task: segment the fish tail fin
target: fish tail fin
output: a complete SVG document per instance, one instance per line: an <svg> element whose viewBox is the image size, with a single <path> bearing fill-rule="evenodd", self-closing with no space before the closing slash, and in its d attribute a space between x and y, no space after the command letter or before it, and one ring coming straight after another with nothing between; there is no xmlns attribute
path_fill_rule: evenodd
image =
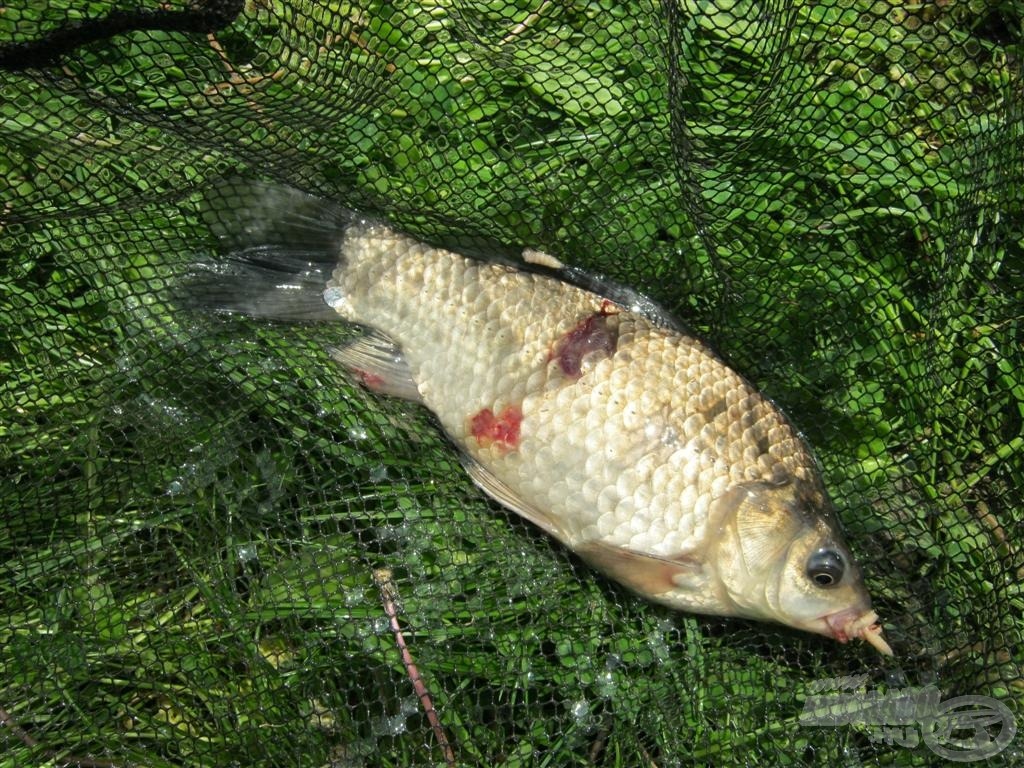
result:
<svg viewBox="0 0 1024 768"><path fill-rule="evenodd" d="M357 213L328 201L288 187L235 178L222 181L207 193L200 215L218 241L218 253L199 258L193 263L188 278L178 289L179 303L187 308L272 319L308 321L338 319L337 313L325 303L323 293L334 269L339 266L346 229L360 217Z"/></svg>

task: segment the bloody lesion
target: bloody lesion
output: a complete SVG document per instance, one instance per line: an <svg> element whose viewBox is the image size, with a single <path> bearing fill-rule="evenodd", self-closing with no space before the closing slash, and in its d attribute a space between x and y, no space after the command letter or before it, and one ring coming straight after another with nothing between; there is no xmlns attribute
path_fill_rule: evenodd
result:
<svg viewBox="0 0 1024 768"><path fill-rule="evenodd" d="M556 340L549 355L549 361L554 360L563 374L571 379L581 378L584 358L591 355L601 355L610 357L616 351L618 339L618 324L614 316L618 314L617 306L606 300L598 311L584 318L571 330Z"/></svg>
<svg viewBox="0 0 1024 768"><path fill-rule="evenodd" d="M364 386L372 391L378 392L383 389L386 383L385 379L378 374L364 369L356 368L351 368L350 370L353 376Z"/></svg>
<svg viewBox="0 0 1024 768"><path fill-rule="evenodd" d="M484 447L494 445L505 450L510 450L519 445L521 424L523 416L520 407L513 405L506 407L496 415L491 408L484 408L470 418L470 433L476 439L478 444Z"/></svg>

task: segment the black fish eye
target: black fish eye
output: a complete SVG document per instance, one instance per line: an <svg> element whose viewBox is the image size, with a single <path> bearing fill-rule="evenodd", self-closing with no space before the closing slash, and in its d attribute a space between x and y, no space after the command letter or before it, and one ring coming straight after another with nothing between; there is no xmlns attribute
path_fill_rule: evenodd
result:
<svg viewBox="0 0 1024 768"><path fill-rule="evenodd" d="M817 586L826 588L838 584L842 578L844 571L844 562L842 557L837 551L830 549L819 549L811 555L807 563L807 575Z"/></svg>

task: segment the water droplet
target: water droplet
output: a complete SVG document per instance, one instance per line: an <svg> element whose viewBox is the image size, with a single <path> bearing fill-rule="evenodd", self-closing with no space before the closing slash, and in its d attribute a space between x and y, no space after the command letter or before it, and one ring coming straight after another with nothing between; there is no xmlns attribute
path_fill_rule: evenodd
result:
<svg viewBox="0 0 1024 768"><path fill-rule="evenodd" d="M377 526L374 530L376 537L383 541L400 541L402 538L402 532L400 526L390 525L386 525Z"/></svg>
<svg viewBox="0 0 1024 768"><path fill-rule="evenodd" d="M376 720L373 731L378 735L386 735L395 736L406 732L407 728L406 721L406 715L401 714L389 717L386 716Z"/></svg>
<svg viewBox="0 0 1024 768"><path fill-rule="evenodd" d="M400 709L401 713L407 716L415 714L419 709L419 701L414 697L405 699L401 702Z"/></svg>
<svg viewBox="0 0 1024 768"><path fill-rule="evenodd" d="M612 698L616 693L618 684L615 676L613 672L609 670L599 675L596 680L596 686L600 695L605 698Z"/></svg>
<svg viewBox="0 0 1024 768"><path fill-rule="evenodd" d="M589 703L584 699L579 699L571 705L571 712L573 716L578 722L582 722L588 718L590 711Z"/></svg>
<svg viewBox="0 0 1024 768"><path fill-rule="evenodd" d="M240 561L247 562L258 559L258 550L254 544L248 543L239 546L237 550L237 556Z"/></svg>
<svg viewBox="0 0 1024 768"><path fill-rule="evenodd" d="M368 439L368 434L365 428L358 426L353 426L347 430L347 434L350 439L354 441L362 441Z"/></svg>
<svg viewBox="0 0 1024 768"><path fill-rule="evenodd" d="M371 468L369 472L369 478L370 482L377 483L384 481L388 475L388 471L386 467L382 465L378 465Z"/></svg>
<svg viewBox="0 0 1024 768"><path fill-rule="evenodd" d="M668 660L670 656L669 648L664 639L663 635L656 632L650 632L646 638L648 647L650 648L657 660L663 662Z"/></svg>
<svg viewBox="0 0 1024 768"><path fill-rule="evenodd" d="M166 494L172 496L180 494L184 489L183 483L179 480L175 479L169 483L166 489Z"/></svg>
<svg viewBox="0 0 1024 768"><path fill-rule="evenodd" d="M344 294L341 289L335 286L336 287L330 287L324 290L323 295L325 303L333 309L337 310L345 305L345 299Z"/></svg>

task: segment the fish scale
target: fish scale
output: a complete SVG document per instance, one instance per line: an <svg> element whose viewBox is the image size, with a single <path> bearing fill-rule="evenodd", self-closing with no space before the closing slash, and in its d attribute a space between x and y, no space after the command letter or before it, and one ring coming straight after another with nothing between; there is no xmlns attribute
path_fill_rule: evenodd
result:
<svg viewBox="0 0 1024 768"><path fill-rule="evenodd" d="M611 290L620 302L553 275L475 259L417 241L389 227L324 204L323 220L344 230L340 240L318 234L318 242L341 242L324 255L324 264L306 263L282 245L237 252L239 297L225 301L222 285L207 294L219 309L272 317L320 318L327 305L337 317L372 329L367 336L331 353L370 389L424 403L463 453L470 476L489 495L551 534L599 569L648 598L685 610L775 621L845 641L857 636L889 654L859 570L844 541L811 453L780 411L700 340L676 328L642 296ZM303 208L302 227L319 201L294 192L273 192L273 201ZM279 275L299 267L294 284ZM320 292L320 310L305 294ZM546 255L537 262L560 264ZM266 263L277 256L280 269Z"/></svg>

